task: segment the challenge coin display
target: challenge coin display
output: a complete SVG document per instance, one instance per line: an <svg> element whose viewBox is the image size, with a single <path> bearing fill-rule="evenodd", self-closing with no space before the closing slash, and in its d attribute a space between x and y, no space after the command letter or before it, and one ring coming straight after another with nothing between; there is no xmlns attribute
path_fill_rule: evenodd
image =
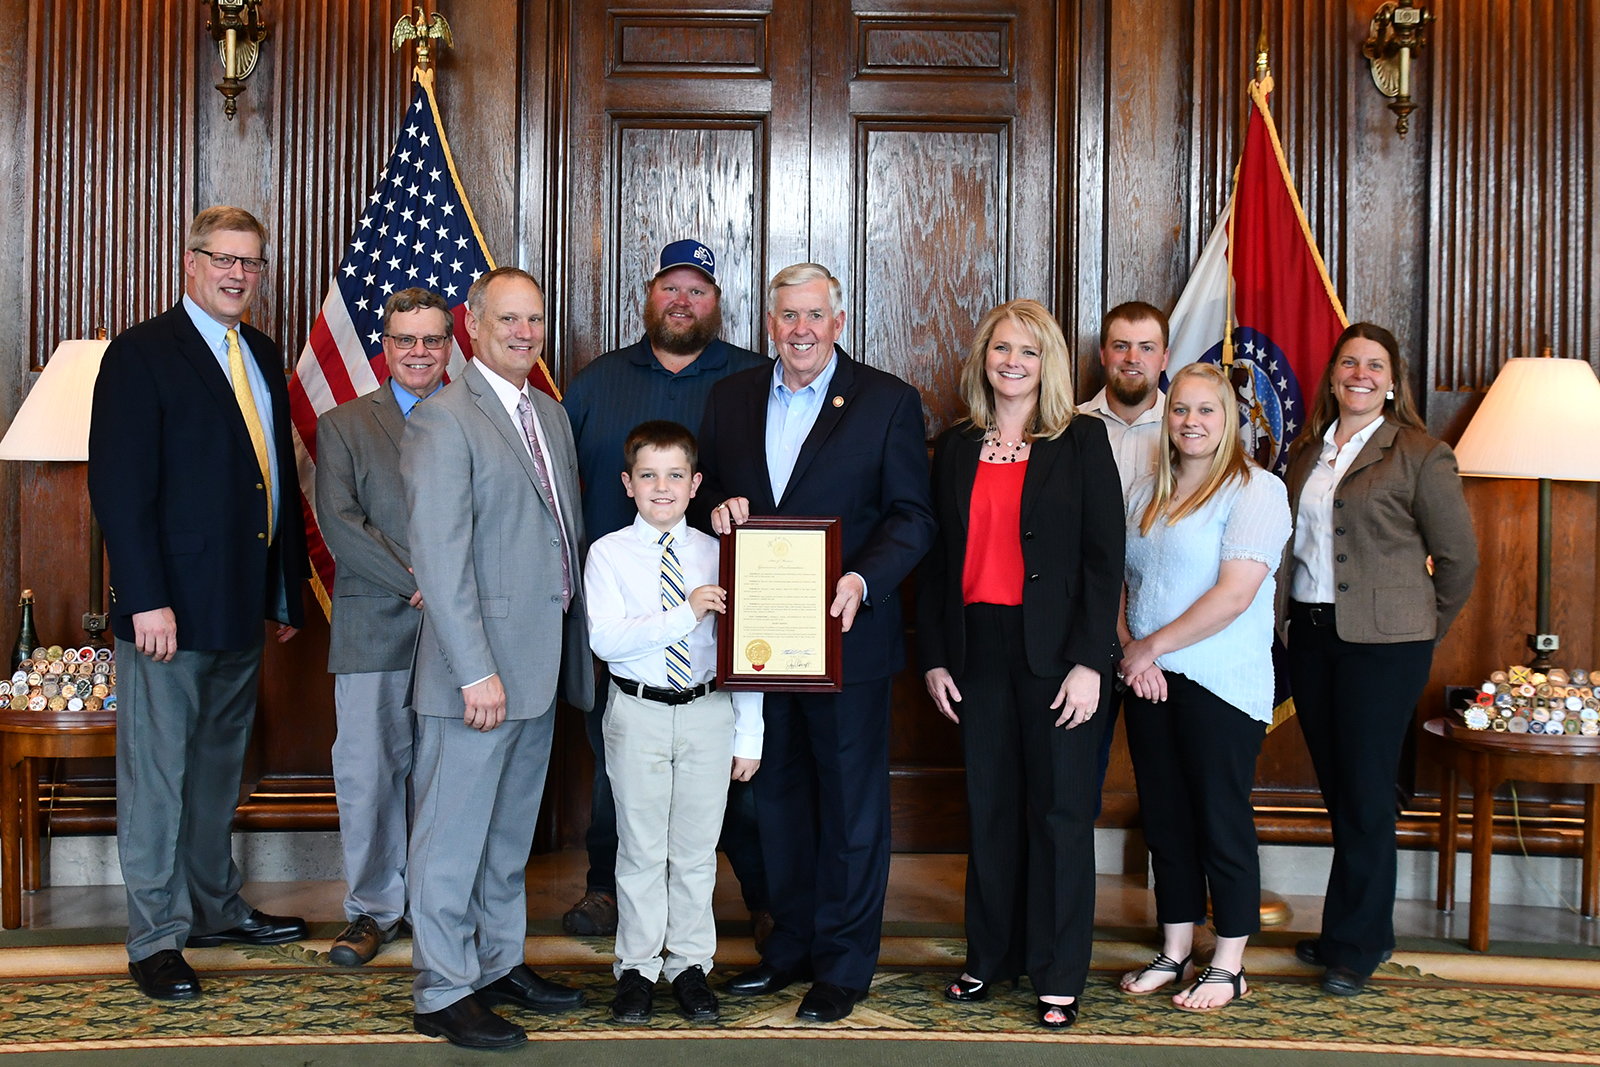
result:
<svg viewBox="0 0 1600 1067"><path fill-rule="evenodd" d="M115 660L111 649L90 647L72 648L53 647L33 649L33 654L9 680L0 679L0 708L16 712L29 711L35 712L50 711L67 713L115 708Z"/></svg>
<svg viewBox="0 0 1600 1067"><path fill-rule="evenodd" d="M1479 687L1472 703L1461 711L1462 724L1468 729L1538 735L1555 744L1569 737L1600 737L1600 699L1591 683L1600 669L1553 668L1543 673L1524 666L1511 666L1504 670L1493 671Z"/></svg>

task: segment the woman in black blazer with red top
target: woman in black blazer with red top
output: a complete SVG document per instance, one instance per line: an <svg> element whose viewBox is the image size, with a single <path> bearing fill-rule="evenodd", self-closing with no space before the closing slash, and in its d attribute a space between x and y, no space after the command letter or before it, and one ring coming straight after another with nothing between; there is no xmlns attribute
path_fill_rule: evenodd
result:
<svg viewBox="0 0 1600 1067"><path fill-rule="evenodd" d="M1035 300L1015 300L992 309L981 322L961 376L970 418L941 434L935 445L932 479L938 535L918 574L917 632L920 666L937 709L961 727L971 824L965 917L968 946L967 969L945 989L951 1000L969 1001L987 998L990 984L1028 974L1039 998L1039 1022L1052 1029L1073 1025L1089 967L1094 905L1093 826L1099 737L1104 719L1095 715L1108 694L1118 653L1116 625L1123 570L1124 530L1119 476L1102 421L1075 417L1065 340L1055 319Z"/></svg>

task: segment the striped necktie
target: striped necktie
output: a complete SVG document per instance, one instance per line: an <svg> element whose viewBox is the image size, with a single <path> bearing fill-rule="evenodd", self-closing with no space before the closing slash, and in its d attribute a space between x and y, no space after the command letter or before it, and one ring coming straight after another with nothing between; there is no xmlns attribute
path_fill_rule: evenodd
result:
<svg viewBox="0 0 1600 1067"><path fill-rule="evenodd" d="M657 540L663 549L660 567L660 594L663 608L669 610L686 602L686 593L681 565L673 546L674 537L670 532L666 532ZM665 658L669 680L675 690L691 689L692 683L687 639L666 647Z"/></svg>
<svg viewBox="0 0 1600 1067"><path fill-rule="evenodd" d="M269 538L273 527L273 490L266 436L246 373L237 330L229 329L226 334L231 385L246 426L262 476L262 485L266 492L267 508L267 527Z"/></svg>

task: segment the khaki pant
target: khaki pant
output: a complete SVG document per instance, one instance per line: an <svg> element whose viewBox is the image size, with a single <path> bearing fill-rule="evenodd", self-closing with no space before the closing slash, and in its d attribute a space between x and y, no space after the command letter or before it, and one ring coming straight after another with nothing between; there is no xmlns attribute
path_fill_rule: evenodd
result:
<svg viewBox="0 0 1600 1067"><path fill-rule="evenodd" d="M616 804L618 836L616 875L619 916L614 974L634 969L651 982L664 975L670 981L692 965L710 972L716 945L713 900L717 868L716 851L729 790L735 714L730 695L716 691L686 705L671 706L627 695L612 684L603 726L606 765Z"/></svg>

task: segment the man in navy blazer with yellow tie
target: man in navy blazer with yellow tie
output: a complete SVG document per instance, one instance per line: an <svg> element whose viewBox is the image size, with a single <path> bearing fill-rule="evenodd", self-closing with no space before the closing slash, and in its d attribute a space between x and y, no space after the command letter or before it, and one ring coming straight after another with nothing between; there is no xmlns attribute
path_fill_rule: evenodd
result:
<svg viewBox="0 0 1600 1067"><path fill-rule="evenodd" d="M288 640L303 623L302 584L307 574L305 536L289 424L289 398L279 348L268 336L242 323L266 266L264 228L248 211L214 206L195 216L184 254L185 294L178 306L119 335L107 349L95 384L87 481L110 563L111 614L120 677L117 734L118 849L127 895L130 972L144 993L158 999L191 999L201 988L180 950L226 943L275 944L306 937L305 922L257 912L239 896L242 879L231 857L231 828L256 702L266 620L277 624L277 640Z"/></svg>
<svg viewBox="0 0 1600 1067"><path fill-rule="evenodd" d="M729 992L750 995L775 992L800 979L815 978L796 1015L823 1023L845 1017L866 994L877 962L889 868L889 732L891 681L905 660L899 586L933 544L934 524L929 488L925 425L919 393L904 381L854 360L835 344L845 323L841 285L823 266L803 263L780 270L767 289L768 327L779 362L730 376L712 388L698 441L704 476L697 519L723 534L752 515L837 516L842 520L843 574L830 609L843 623L843 690L836 694L768 694L764 708L766 739L762 771L752 780L776 926L760 966L731 980Z"/></svg>

